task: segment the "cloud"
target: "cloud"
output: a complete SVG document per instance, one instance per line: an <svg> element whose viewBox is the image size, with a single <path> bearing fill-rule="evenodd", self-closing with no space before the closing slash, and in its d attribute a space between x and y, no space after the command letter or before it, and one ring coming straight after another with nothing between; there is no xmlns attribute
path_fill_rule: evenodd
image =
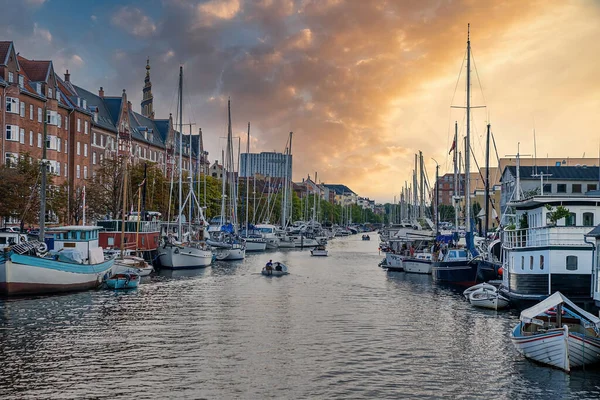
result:
<svg viewBox="0 0 600 400"><path fill-rule="evenodd" d="M41 38L48 42L52 42L52 35L49 31L49 30L42 28L36 23L34 23L34 36L40 37Z"/></svg>
<svg viewBox="0 0 600 400"><path fill-rule="evenodd" d="M39 7L43 5L46 1L47 0L25 0L25 3L30 6L35 7Z"/></svg>
<svg viewBox="0 0 600 400"><path fill-rule="evenodd" d="M96 22L97 20L97 16L95 15L91 15L90 18L93 22Z"/></svg>
<svg viewBox="0 0 600 400"><path fill-rule="evenodd" d="M156 32L157 28L152 19L146 15L138 8L127 6L122 6L111 18L111 23L134 36L144 38L151 36Z"/></svg>
<svg viewBox="0 0 600 400"><path fill-rule="evenodd" d="M216 22L224 20L231 20L240 12L241 8L240 0L209 0L209 1L198 4L197 9L198 24L201 26L210 26Z"/></svg>

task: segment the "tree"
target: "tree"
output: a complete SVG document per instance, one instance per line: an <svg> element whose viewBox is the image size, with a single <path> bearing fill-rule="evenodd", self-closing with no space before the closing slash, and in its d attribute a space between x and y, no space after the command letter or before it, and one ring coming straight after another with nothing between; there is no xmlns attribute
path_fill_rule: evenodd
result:
<svg viewBox="0 0 600 400"><path fill-rule="evenodd" d="M439 209L440 219L441 221L452 222L455 220L455 209L454 207L450 205L440 204L438 208Z"/></svg>

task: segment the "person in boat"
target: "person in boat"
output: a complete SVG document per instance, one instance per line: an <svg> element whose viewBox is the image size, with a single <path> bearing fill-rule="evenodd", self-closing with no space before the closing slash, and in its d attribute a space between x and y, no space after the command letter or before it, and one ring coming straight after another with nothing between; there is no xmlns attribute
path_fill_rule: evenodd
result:
<svg viewBox="0 0 600 400"><path fill-rule="evenodd" d="M278 262L277 261L275 268L276 271L282 271L282 267L280 263Z"/></svg>
<svg viewBox="0 0 600 400"><path fill-rule="evenodd" d="M265 268L265 270L270 271L274 270L273 269L273 267L272 260L270 260L266 263Z"/></svg>

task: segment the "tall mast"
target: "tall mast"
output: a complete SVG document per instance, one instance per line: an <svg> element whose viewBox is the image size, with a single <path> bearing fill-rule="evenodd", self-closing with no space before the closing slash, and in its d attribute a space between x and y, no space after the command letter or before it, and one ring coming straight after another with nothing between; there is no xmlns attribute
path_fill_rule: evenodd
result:
<svg viewBox="0 0 600 400"><path fill-rule="evenodd" d="M416 209L418 202L418 189L417 180L418 160L418 156L419 155L415 154L415 158L413 174L413 210L414 208L413 214L413 218L415 221L418 217L417 209Z"/></svg>
<svg viewBox="0 0 600 400"><path fill-rule="evenodd" d="M422 219L424 218L424 196L425 198L424 189L424 163L423 158L422 151L419 151L420 175L420 205L419 218Z"/></svg>
<svg viewBox="0 0 600 400"><path fill-rule="evenodd" d="M248 237L249 210L249 180L248 167L249 161L250 139L250 122L248 122L248 127L247 138L245 171L246 179L246 211L245 209L246 218L245 225L246 237Z"/></svg>
<svg viewBox="0 0 600 400"><path fill-rule="evenodd" d="M227 178L226 180L227 175L225 167L225 158L224 151L222 151L222 178L221 176L222 184L221 209L221 218L220 225L222 226L225 224L226 220L226 184Z"/></svg>
<svg viewBox="0 0 600 400"><path fill-rule="evenodd" d="M459 223L458 209L457 205L459 204L457 199L458 199L460 195L459 191L460 191L459 177L458 168L459 170L458 161L458 125L456 120L455 123L454 146L453 158L454 168L454 177L453 184L454 182L453 199L453 204L455 211L455 229L458 229Z"/></svg>
<svg viewBox="0 0 600 400"><path fill-rule="evenodd" d="M470 23L468 27L467 54L467 85L466 92L467 90L466 107L466 136L465 159L465 205L466 227L466 232L467 234L471 233L471 221L470 216L471 212L470 185L470 125L470 109L471 105L470 100L470 88L471 84L470 79L470 53L471 49L470 44ZM468 246L471 246L469 234L467 237Z"/></svg>
<svg viewBox="0 0 600 400"><path fill-rule="evenodd" d="M45 237L45 225L46 203L46 183L47 177L46 154L47 148L46 144L47 136L47 113L46 106L44 106L44 117L43 132L44 138L42 148L41 175L40 202L40 210L39 223L40 227L39 231L39 240L44 243Z"/></svg>
<svg viewBox="0 0 600 400"><path fill-rule="evenodd" d="M289 147L286 146L285 153L285 160L284 183L284 188L282 206L282 211L281 226L285 229L287 218L287 211L288 203L287 205L288 195L288 166L289 158L288 160ZM291 136L290 139L291 141Z"/></svg>
<svg viewBox="0 0 600 400"><path fill-rule="evenodd" d="M192 162L192 123L190 123L189 126L190 131L189 136L189 141L188 145L189 153L189 159L188 178L190 182L189 191L189 211L188 226L189 232L191 232L193 212L193 185Z"/></svg>
<svg viewBox="0 0 600 400"><path fill-rule="evenodd" d="M490 124L488 123L487 127L486 150L486 166L485 189L485 214L484 237L487 238L488 231L489 225L489 193L490 189L489 174L489 162L490 140Z"/></svg>
<svg viewBox="0 0 600 400"><path fill-rule="evenodd" d="M292 148L292 144L293 132L289 132L289 146L288 155L287 159L289 159L290 166L286 172L286 176L288 176L288 180L290 208L289 213L289 218L293 220L293 176L289 176L294 174L288 174L288 170L293 170Z"/></svg>
<svg viewBox="0 0 600 400"><path fill-rule="evenodd" d="M178 238L181 243L183 241L182 228L182 223L181 219L183 210L182 209L182 169L183 147L183 137L182 130L183 132L182 105L182 84L183 68L184 67L180 66L179 85L179 165L179 185L178 196L179 200L178 207L179 205L178 218Z"/></svg>
<svg viewBox="0 0 600 400"><path fill-rule="evenodd" d="M313 227L316 220L316 190L313 190L313 211L312 215L313 223ZM314 183L316 188L317 176L317 172L315 172L315 178Z"/></svg>

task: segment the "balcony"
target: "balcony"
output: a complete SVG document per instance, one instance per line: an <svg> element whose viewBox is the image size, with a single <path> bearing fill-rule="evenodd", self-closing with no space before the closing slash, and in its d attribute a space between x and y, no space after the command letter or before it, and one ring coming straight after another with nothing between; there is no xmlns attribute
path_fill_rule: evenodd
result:
<svg viewBox="0 0 600 400"><path fill-rule="evenodd" d="M590 247L590 245L584 242L584 235L591 231L594 227L582 226L548 226L544 227L509 230L504 231L502 239L504 248L511 249L550 246L571 246Z"/></svg>

